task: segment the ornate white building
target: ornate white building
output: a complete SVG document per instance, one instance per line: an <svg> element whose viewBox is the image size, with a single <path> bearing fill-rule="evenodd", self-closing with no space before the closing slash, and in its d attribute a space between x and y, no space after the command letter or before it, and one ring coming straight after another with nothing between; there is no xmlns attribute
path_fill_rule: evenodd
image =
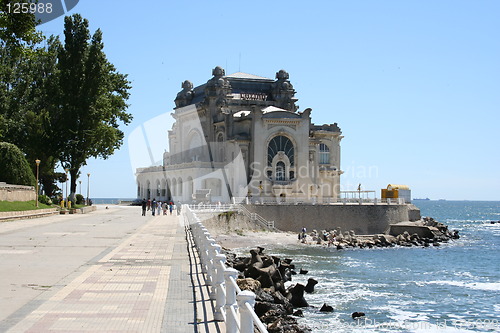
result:
<svg viewBox="0 0 500 333"><path fill-rule="evenodd" d="M193 88L191 81L184 81L175 101L176 106L172 115L176 121L168 133L169 151L164 154L163 165L137 169L138 198L153 198L185 203L201 201L227 202L234 198L248 197L255 201L300 199L314 201L324 199L337 199L340 192L340 151L341 131L337 124L319 125L311 124L311 108L298 113L294 89L285 70L279 70L275 80L244 73L237 73L226 76L223 68L217 67L212 71L213 77L204 84Z"/></svg>

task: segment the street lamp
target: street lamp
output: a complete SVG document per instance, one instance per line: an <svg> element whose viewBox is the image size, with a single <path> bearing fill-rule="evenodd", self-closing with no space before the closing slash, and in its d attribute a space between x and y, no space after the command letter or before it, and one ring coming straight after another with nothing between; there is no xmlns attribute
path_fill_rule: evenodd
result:
<svg viewBox="0 0 500 333"><path fill-rule="evenodd" d="M38 209L39 205L38 199L39 191L39 165L41 161L38 159L35 160L36 166L36 206Z"/></svg>
<svg viewBox="0 0 500 333"><path fill-rule="evenodd" d="M81 196L82 191L81 190L81 186L82 182L83 181L79 180L80 190L79 192Z"/></svg>
<svg viewBox="0 0 500 333"><path fill-rule="evenodd" d="M66 195L65 199L66 205L69 209L68 204L69 204L68 199L69 194L68 193L68 182L67 184L68 179L68 175L69 169L67 168L65 169L66 175L65 183L66 191Z"/></svg>
<svg viewBox="0 0 500 333"><path fill-rule="evenodd" d="M88 179L87 194L87 205L89 205L89 195L90 179L90 173L87 173Z"/></svg>

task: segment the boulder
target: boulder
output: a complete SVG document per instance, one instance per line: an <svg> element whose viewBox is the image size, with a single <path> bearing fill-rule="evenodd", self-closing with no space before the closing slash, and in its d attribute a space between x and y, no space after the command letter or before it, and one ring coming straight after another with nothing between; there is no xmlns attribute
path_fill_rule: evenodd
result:
<svg viewBox="0 0 500 333"><path fill-rule="evenodd" d="M319 282L312 278L309 278L307 284L304 289L305 292L308 293L312 293L314 292L314 288L317 283Z"/></svg>
<svg viewBox="0 0 500 333"><path fill-rule="evenodd" d="M356 312L352 313L352 319L354 319L365 316L365 313L361 312Z"/></svg>
<svg viewBox="0 0 500 333"><path fill-rule="evenodd" d="M328 305L325 302L322 307L321 307L319 311L322 312L333 312L334 310L332 306Z"/></svg>
<svg viewBox="0 0 500 333"><path fill-rule="evenodd" d="M290 303L295 307L307 307L309 306L307 302L304 297L304 292L305 286L301 284L296 284L295 286L289 289L291 296Z"/></svg>
<svg viewBox="0 0 500 333"><path fill-rule="evenodd" d="M261 283L258 281L254 279L250 278L245 278L243 279L237 279L236 282L238 286L241 290L248 290L253 292L257 295L261 288Z"/></svg>

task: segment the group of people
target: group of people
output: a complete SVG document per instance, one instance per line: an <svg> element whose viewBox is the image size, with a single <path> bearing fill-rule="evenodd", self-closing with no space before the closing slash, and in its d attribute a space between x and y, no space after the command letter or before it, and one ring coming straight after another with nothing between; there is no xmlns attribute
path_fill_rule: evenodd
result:
<svg viewBox="0 0 500 333"><path fill-rule="evenodd" d="M170 202L164 201L165 202L160 201L156 201L155 197L153 200L149 199L148 200L144 199L143 199L141 204L142 208L142 216L146 216L146 211L150 211L151 210L153 216L158 215L159 217L163 211L163 215L167 215L167 209L170 213L171 216L175 205L177 210L177 215L181 214L180 213L181 208L180 204L174 205L173 201L168 201Z"/></svg>

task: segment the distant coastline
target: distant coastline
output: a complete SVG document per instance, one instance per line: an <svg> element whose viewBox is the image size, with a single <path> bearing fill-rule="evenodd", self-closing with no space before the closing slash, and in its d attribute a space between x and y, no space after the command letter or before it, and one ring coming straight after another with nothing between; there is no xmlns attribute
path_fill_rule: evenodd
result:
<svg viewBox="0 0 500 333"><path fill-rule="evenodd" d="M118 204L122 201L128 201L128 202L136 200L136 198L93 198L91 197L93 204Z"/></svg>

